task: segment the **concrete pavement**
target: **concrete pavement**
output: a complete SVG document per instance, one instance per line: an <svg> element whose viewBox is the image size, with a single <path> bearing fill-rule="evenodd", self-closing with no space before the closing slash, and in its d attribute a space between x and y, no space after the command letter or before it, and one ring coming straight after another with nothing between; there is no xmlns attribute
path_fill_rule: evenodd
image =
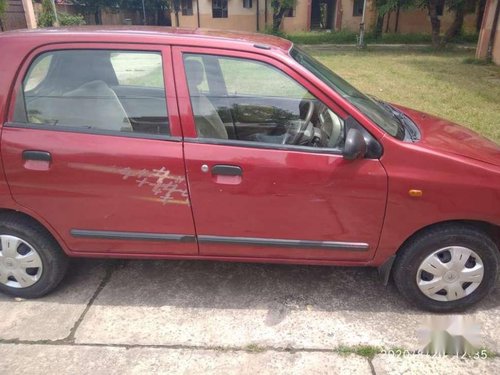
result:
<svg viewBox="0 0 500 375"><path fill-rule="evenodd" d="M380 284L374 269L176 261L115 261L75 260L61 287L47 297L36 300L17 300L0 294L0 373L116 373L341 373L372 374L429 373L500 374L500 358L477 359L437 358L416 354L403 356L379 354L380 350L398 348L413 351L420 348L416 331L423 325L426 314L408 305L391 284L387 288ZM471 313L481 326L482 346L488 349L488 357L500 352L500 287Z"/></svg>

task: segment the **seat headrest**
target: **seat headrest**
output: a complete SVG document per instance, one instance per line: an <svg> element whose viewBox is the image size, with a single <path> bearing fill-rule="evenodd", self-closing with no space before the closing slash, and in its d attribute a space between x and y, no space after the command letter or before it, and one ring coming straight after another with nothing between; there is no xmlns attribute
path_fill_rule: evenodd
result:
<svg viewBox="0 0 500 375"><path fill-rule="evenodd" d="M185 67L188 84L191 92L197 92L198 88L197 86L203 82L205 72L204 71L204 67L202 63L196 60L190 59L185 61Z"/></svg>

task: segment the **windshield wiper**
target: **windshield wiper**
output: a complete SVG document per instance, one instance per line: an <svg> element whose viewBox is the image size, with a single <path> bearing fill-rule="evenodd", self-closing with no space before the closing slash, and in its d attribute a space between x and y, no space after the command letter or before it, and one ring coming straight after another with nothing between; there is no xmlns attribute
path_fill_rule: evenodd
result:
<svg viewBox="0 0 500 375"><path fill-rule="evenodd" d="M419 140L419 134L416 126L412 120L403 112L398 109L387 103L384 103L387 107L391 109L394 115L402 124L408 132L409 136L412 141L416 141Z"/></svg>
<svg viewBox="0 0 500 375"><path fill-rule="evenodd" d="M374 100L386 110L396 119L398 124L399 124L398 130L398 134L401 138L399 139L404 139L406 135L406 131L408 127L405 122L405 116L399 111L387 103L375 97L371 96L372 99ZM414 140L413 135L410 130L409 134L411 139Z"/></svg>

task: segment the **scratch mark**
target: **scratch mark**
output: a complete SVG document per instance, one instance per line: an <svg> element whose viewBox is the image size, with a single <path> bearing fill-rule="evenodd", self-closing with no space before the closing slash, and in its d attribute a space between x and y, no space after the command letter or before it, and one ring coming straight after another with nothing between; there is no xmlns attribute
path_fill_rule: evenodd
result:
<svg viewBox="0 0 500 375"><path fill-rule="evenodd" d="M189 201L185 178L184 176L171 174L171 171L162 166L160 169L133 169L129 167L105 166L80 163L70 163L69 166L77 169L107 173L111 173L121 175L123 180L134 179L138 188L146 187L150 188L154 197L146 198L148 200L160 202L164 205L167 204L182 204L189 205Z"/></svg>

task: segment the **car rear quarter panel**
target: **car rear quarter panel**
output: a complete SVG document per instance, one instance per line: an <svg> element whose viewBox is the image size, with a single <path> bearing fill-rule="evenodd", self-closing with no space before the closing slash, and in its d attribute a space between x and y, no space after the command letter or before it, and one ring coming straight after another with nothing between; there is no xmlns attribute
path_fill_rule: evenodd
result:
<svg viewBox="0 0 500 375"><path fill-rule="evenodd" d="M16 39L10 38L0 35L0 56L3 56L0 60L0 132L6 119L9 105L9 94L16 76L17 70L21 64L26 53L26 49L30 49L25 45L16 43ZM4 173L3 160L0 164L0 208L11 208L15 209L15 204L12 199Z"/></svg>
<svg viewBox="0 0 500 375"><path fill-rule="evenodd" d="M0 139L3 128L3 124L8 121L9 108L13 102L12 97L13 88L19 70L30 51L36 47L37 43L29 39L9 36L9 33L0 34L0 55L9 57L0 59ZM6 210L16 211L29 216L36 220L50 232L58 242L66 253L71 254L65 243L55 229L44 219L35 213L17 204L13 199L5 176L4 165L4 161L0 159L0 212Z"/></svg>
<svg viewBox="0 0 500 375"><path fill-rule="evenodd" d="M377 254L373 261L373 265L379 265L396 252L407 239L420 230L431 225L449 221L464 220L485 222L500 226L500 169L495 166L462 157L426 149L418 144L405 143L385 138L384 147L385 152L381 160L388 174L388 197L386 215ZM422 197L412 197L408 192L413 189L422 190Z"/></svg>

